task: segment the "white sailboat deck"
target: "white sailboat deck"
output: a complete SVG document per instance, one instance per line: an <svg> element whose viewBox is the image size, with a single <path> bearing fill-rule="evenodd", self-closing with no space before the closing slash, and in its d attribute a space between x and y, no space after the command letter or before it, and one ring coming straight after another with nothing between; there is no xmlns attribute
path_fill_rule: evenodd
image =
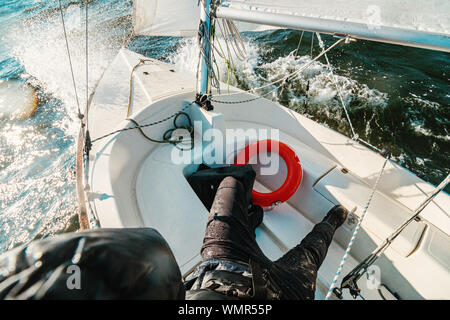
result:
<svg viewBox="0 0 450 320"><path fill-rule="evenodd" d="M275 259L297 244L327 212L334 204L341 203L354 213L337 232L326 259L319 272L318 297L323 297L323 290L328 288L347 245L356 222L363 210L384 160L381 156L338 133L268 100L259 99L242 105L213 103L215 108L212 115L190 106L191 120L200 120L220 130L239 128L243 129L274 128L280 129L279 140L289 145L299 156L304 172L301 186L290 200L265 213L263 224L257 231L258 243L269 258ZM156 145L143 138L138 130L130 130L95 142L90 155L89 183L91 191L88 195L94 214L98 216L101 227L154 227L165 237L173 251L183 274L187 274L200 260L199 253L203 238L208 213L187 182L185 176L196 169L196 165L177 165L172 162L170 156L173 145ZM405 299L437 299L450 297L450 285L436 286L429 283L450 283L450 196L441 192L421 214L422 220L412 222L402 234L376 263L381 269L382 283ZM392 163L388 163L348 261L344 267L341 277L345 275L373 250L403 222L434 188L407 170ZM195 76L174 69L174 66L155 61L137 69L135 73L131 117L141 124L161 119L179 110L194 99ZM89 129L92 139L133 124L125 120L128 102L130 71L142 56L123 49L105 73L96 90L89 114ZM273 190L285 176L282 169L279 175L259 179L256 186L261 189ZM159 138L172 124L171 120L161 125L145 128L144 132L150 137ZM374 299L381 298L376 290L369 290L364 277L359 283L364 298ZM226 99L233 101L249 98L248 94L242 93Z"/></svg>

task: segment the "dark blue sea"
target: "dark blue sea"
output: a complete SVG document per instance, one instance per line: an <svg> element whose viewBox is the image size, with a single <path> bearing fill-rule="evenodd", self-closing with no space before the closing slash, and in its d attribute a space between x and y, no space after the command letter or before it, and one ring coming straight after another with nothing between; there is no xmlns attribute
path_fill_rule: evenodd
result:
<svg viewBox="0 0 450 320"><path fill-rule="evenodd" d="M27 119L16 118L3 112L7 105L0 105L0 151L0 253L29 241L58 233L77 230L78 226L75 186L75 142L79 127L76 101L71 80L58 0L0 0L0 82L19 81L36 90L39 103L35 114ZM430 183L437 184L450 172L450 54L365 41L359 41L338 47L328 54L355 129L359 136L380 148L390 148L395 161ZM129 49L174 64L178 68L195 71L197 54L195 39L152 37L137 37L129 39L132 28L132 0L91 0L89 4L89 88L90 92L120 48L126 43ZM260 86L287 75L311 59L311 33L305 31L298 52L294 51L298 46L302 31L273 30L243 35L248 58L243 61L235 61L236 73L229 75L230 83L245 89ZM267 97L349 136L351 132L335 88L328 75L325 61L322 59ZM85 74L85 22L83 1L62 1L80 103L83 110L86 103ZM227 82L228 76L224 61L218 59L221 80ZM312 56L316 55L321 51L314 38ZM327 46L337 40L330 36L322 36Z"/></svg>

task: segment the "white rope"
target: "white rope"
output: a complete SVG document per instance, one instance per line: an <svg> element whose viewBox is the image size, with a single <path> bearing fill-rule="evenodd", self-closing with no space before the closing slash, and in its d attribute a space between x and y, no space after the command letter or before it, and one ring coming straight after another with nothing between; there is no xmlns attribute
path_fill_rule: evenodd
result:
<svg viewBox="0 0 450 320"><path fill-rule="evenodd" d="M225 19L217 19L215 21L218 29L215 29L215 33L213 38L212 45L214 49L212 53L212 57L215 62L214 51L225 61L227 68L227 79L228 91L229 93L230 81L230 77L236 69L233 59L233 51L238 60L243 61L246 59L247 55L244 42L240 34L238 29L233 22L233 21ZM220 35L225 44L226 52L223 49L219 39L217 39L217 46L216 43L216 39L218 35L217 30L220 30ZM217 74L220 75L219 69L216 62ZM220 87L218 89L219 93L220 93Z"/></svg>
<svg viewBox="0 0 450 320"><path fill-rule="evenodd" d="M359 231L362 223L372 200L380 180L385 168L388 161L389 157L386 157L381 170L378 176L373 188L370 196L365 206L362 214L360 218L358 223L355 228L352 236L345 252L343 256L340 264L335 275L334 279L333 279L327 294L324 300L329 300L332 294L338 279L340 275L344 265L349 255L354 242Z"/></svg>
<svg viewBox="0 0 450 320"><path fill-rule="evenodd" d="M232 56L230 46L238 59L242 61L247 57L247 55L244 42L242 38L238 29L232 21L227 19L220 19L217 24L219 28L221 35L225 42L229 59L232 59ZM226 59L226 57L218 51L217 51L222 58Z"/></svg>

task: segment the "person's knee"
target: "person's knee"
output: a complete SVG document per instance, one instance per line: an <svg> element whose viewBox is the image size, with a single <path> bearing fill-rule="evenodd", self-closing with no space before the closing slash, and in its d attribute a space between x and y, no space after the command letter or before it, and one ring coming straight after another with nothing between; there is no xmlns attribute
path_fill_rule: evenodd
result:
<svg viewBox="0 0 450 320"><path fill-rule="evenodd" d="M231 210L237 210L232 208L236 205L236 203L242 206L241 210L245 210L248 206L250 201L251 200L246 198L245 194L245 190L243 185L240 181L233 177L229 176L225 178L220 184L213 202L212 211L218 210L218 207L225 207Z"/></svg>
<svg viewBox="0 0 450 320"><path fill-rule="evenodd" d="M244 186L243 185L240 181L235 178L231 176L228 176L223 179L218 188L218 191L227 188L234 189L241 192L244 190Z"/></svg>

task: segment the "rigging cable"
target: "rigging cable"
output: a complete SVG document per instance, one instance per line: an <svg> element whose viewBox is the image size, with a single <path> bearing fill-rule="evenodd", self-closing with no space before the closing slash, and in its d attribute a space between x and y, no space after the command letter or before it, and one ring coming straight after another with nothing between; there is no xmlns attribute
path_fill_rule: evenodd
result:
<svg viewBox="0 0 450 320"><path fill-rule="evenodd" d="M358 136L355 131L345 104L344 102L342 93L338 84L335 76L333 72L332 67L328 58L327 54L325 52L325 57L329 71L330 71L330 78L334 84L337 90L340 101L342 106L344 110L349 124L353 135L353 139L357 139L359 137ZM325 47L319 33L316 33L319 43L319 45L324 52L325 48Z"/></svg>
<svg viewBox="0 0 450 320"><path fill-rule="evenodd" d="M366 258L344 277L342 281L340 289L337 288L335 293L338 297L342 295L342 288L348 288L354 297L359 295L360 290L357 285L357 282L368 269L391 244L411 222L415 220L426 207L450 182L450 173L435 189L416 209L411 217L409 218L399 227L379 246Z"/></svg>
<svg viewBox="0 0 450 320"><path fill-rule="evenodd" d="M359 231L368 209L370 205L377 188L382 175L389 159L389 155L386 157L380 172L374 185L372 191L366 204L364 208L360 218L355 228L351 238L337 270L334 279L333 279L327 294L324 300L329 300L334 289L337 281L340 275L344 265L349 255L352 248L354 242Z"/></svg>
<svg viewBox="0 0 450 320"><path fill-rule="evenodd" d="M89 49L88 45L89 43L88 38L89 34L88 27L88 1L90 0L86 0L85 3L85 20L86 18L85 27L85 51L86 49L85 57L86 55L85 63L86 83L86 107L85 111L86 115L86 119L87 117L88 118L87 112L88 114L89 88ZM88 121L87 119L85 120Z"/></svg>
<svg viewBox="0 0 450 320"><path fill-rule="evenodd" d="M308 77L307 84L305 90L305 99L304 104L305 110L306 112L306 106L307 108L310 98L309 90L310 88L310 77ZM312 33L311 40L310 58L311 59L313 59L313 51L314 37L314 33ZM302 32L302 36L301 38L303 37L303 33ZM299 40L301 41L301 39Z"/></svg>
<svg viewBox="0 0 450 320"><path fill-rule="evenodd" d="M352 246L373 196L379 181L389 157L386 157L383 167L373 189L372 193L361 217L355 229L351 239L327 294L325 300L328 300L333 292L340 298L342 295L342 288L348 288L355 299L358 296L362 297L357 285L357 281L368 268L390 245L395 238L409 225L432 200L439 192L443 190L450 181L450 175L448 175L432 194L421 203L411 218L410 218L403 224L381 245L348 274L344 278L339 289L338 288L334 289L335 286L344 264L350 252ZM336 87L341 104L344 110L353 135L353 139L364 144L381 153L383 153L383 151L360 138L356 133L353 126L344 102L342 93L336 79L327 55L325 54L327 65L330 72L330 77ZM316 33L322 52L325 48L319 33Z"/></svg>
<svg viewBox="0 0 450 320"><path fill-rule="evenodd" d="M78 118L80 119L82 126L84 125L83 121L83 117L84 117L81 111L78 95L76 84L73 67L70 51L68 40L63 11L61 0L57 0L59 1L59 8L60 10L63 29L66 47L69 62L72 80L77 107L78 113Z"/></svg>
<svg viewBox="0 0 450 320"><path fill-rule="evenodd" d="M89 38L88 11L89 5L88 7L89 0L85 0L85 77L86 85L85 83L86 89L85 87L86 95L86 105L84 114L86 123L85 124L86 127L84 136L85 140L84 150L85 156L86 176L85 176L87 186L87 178L89 153L92 147L92 144L89 131L89 45Z"/></svg>
<svg viewBox="0 0 450 320"><path fill-rule="evenodd" d="M352 133L352 139L359 142L376 151L382 154L383 150L380 149L366 141L360 138L360 136L356 133L350 117L344 101L342 93L337 81L336 78L335 74L333 73L333 69L327 55L325 54L328 69L330 72L330 78L335 86L338 93L339 100L343 108L348 122ZM325 50L325 47L319 33L316 33L317 36L319 41L319 44L322 50Z"/></svg>
<svg viewBox="0 0 450 320"><path fill-rule="evenodd" d="M298 74L303 71L325 54L336 46L340 43L345 40L345 38L341 38L332 45L323 51L310 61L304 64L297 70L281 78L270 83L264 85L260 87L250 89L245 91L241 91L228 94L216 95L216 97L227 96L232 96L244 93L252 93L256 90L260 90L268 87L280 82L284 82L285 80ZM247 102L250 100L237 101L221 101L211 98L212 103L213 102L227 104L234 104ZM261 96L254 98L249 101L252 101L261 98Z"/></svg>
<svg viewBox="0 0 450 320"><path fill-rule="evenodd" d="M89 178L89 153L92 147L92 142L90 137L89 128L89 45L89 27L88 23L89 19L88 11L89 7L89 0L85 0L85 63L86 93L85 122L86 120L85 127L81 129L84 130L85 129L84 136L85 143L84 146L84 189L86 193L90 191ZM90 225L94 228L99 228L100 226L99 218L96 213L96 212L92 207L91 202L88 197L87 205L88 204L91 215L91 219L89 219Z"/></svg>
<svg viewBox="0 0 450 320"><path fill-rule="evenodd" d="M298 45L295 51L295 55L293 56L297 57L298 56L298 52L301 45L302 39L305 31L302 31L301 37L300 37Z"/></svg>
<svg viewBox="0 0 450 320"><path fill-rule="evenodd" d="M88 155L91 145L88 128L88 107L89 103L88 82L88 0L85 1L86 15L86 109L84 114L82 113L78 96L77 88L74 74L73 65L70 53L70 50L64 16L61 0L59 0L59 8L61 15L63 30L66 46L67 53L68 57L76 101L77 105L78 117L81 123L81 132L82 138L85 143L84 148L83 165L84 167L85 191L88 191L89 187L88 180ZM87 201L91 212L93 219L89 219L89 224L95 228L95 227L99 226L98 218L93 211L89 201Z"/></svg>

